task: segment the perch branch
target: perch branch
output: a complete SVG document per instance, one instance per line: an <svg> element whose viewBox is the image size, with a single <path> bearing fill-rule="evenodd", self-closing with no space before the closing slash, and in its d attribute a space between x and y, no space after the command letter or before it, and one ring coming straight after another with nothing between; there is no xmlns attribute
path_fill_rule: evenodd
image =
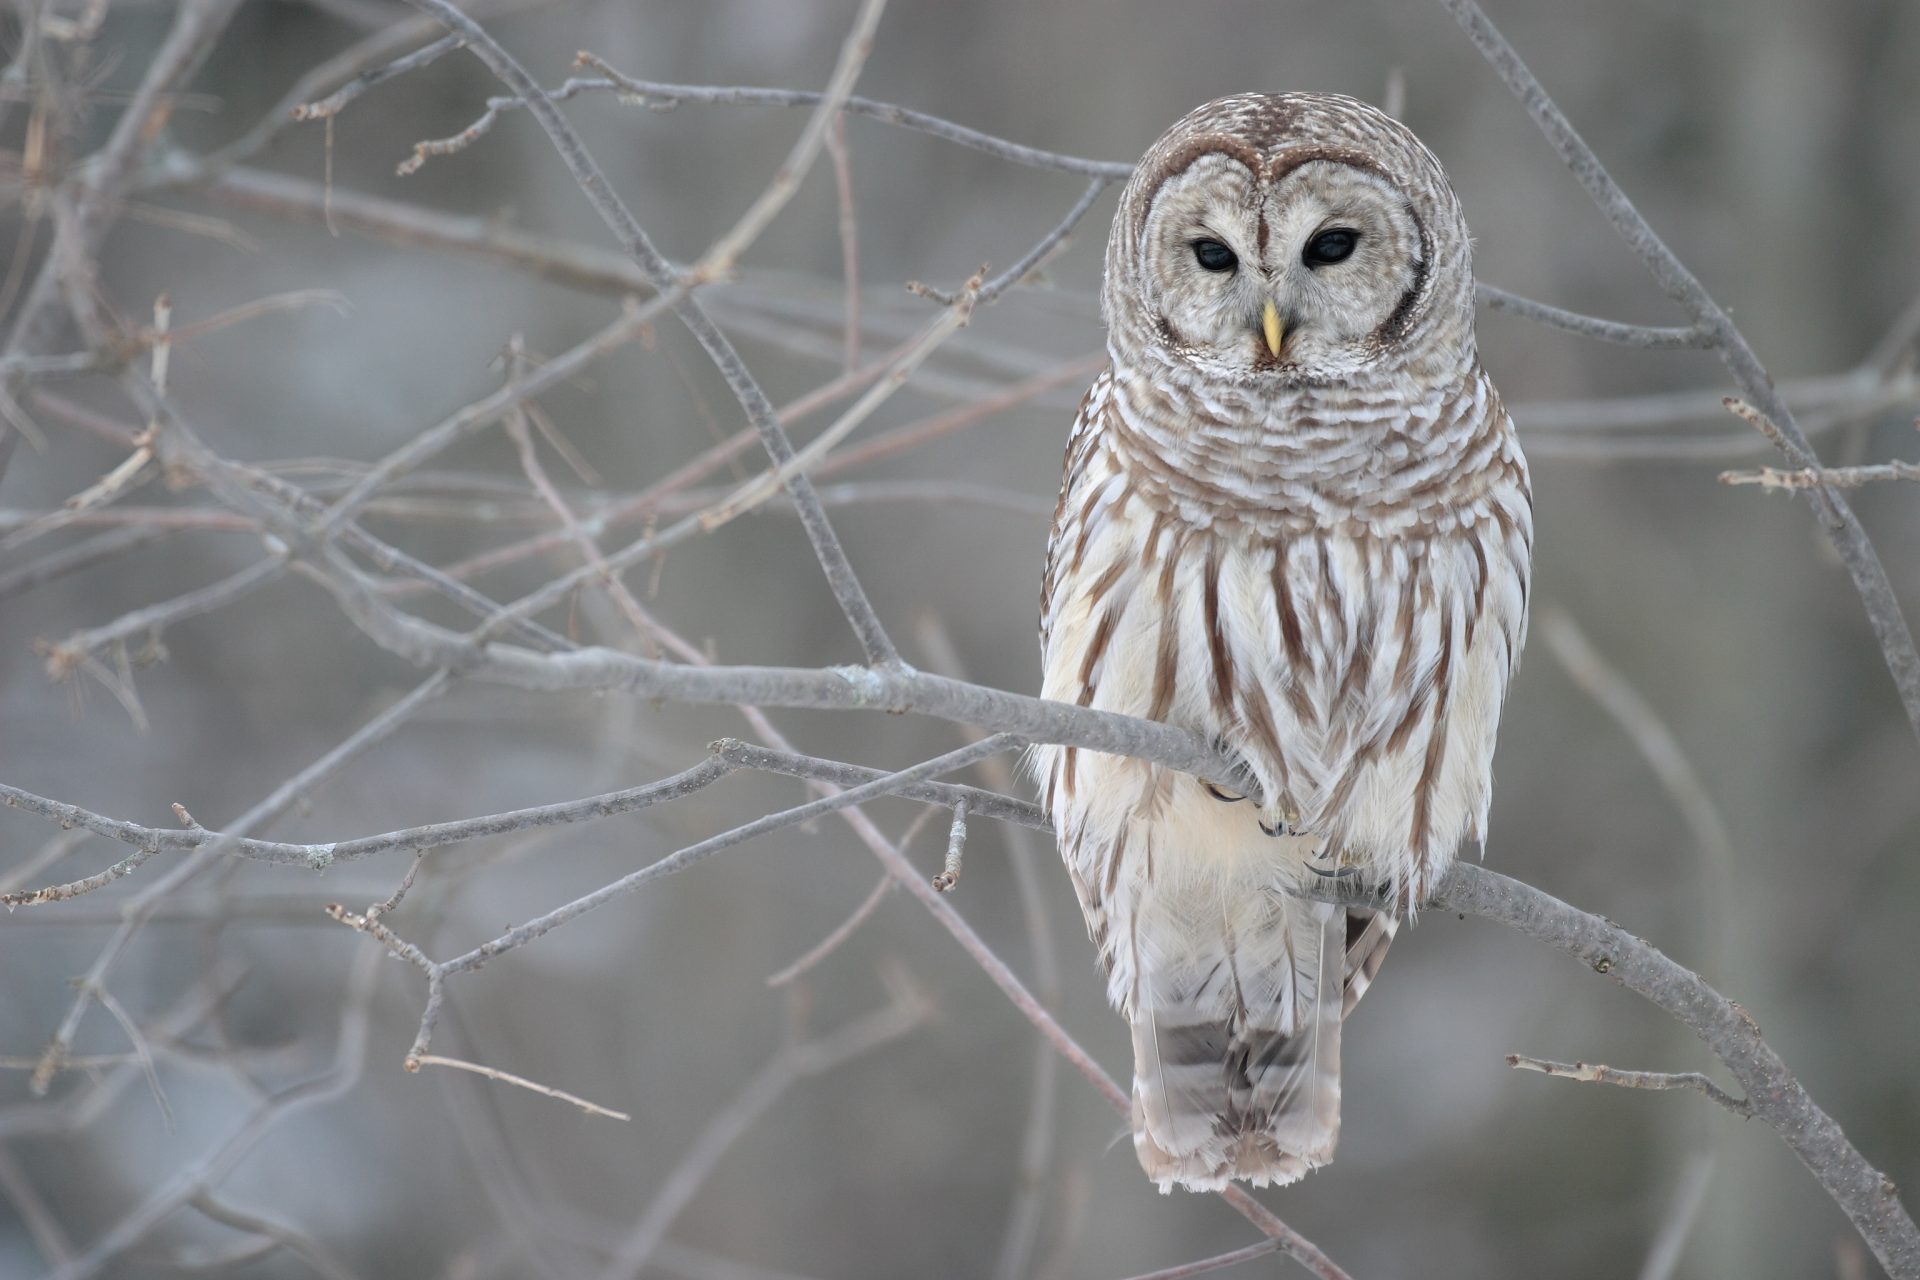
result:
<svg viewBox="0 0 1920 1280"><path fill-rule="evenodd" d="M1742 1008L1652 946L1601 917L1588 914L1519 881L1464 863L1456 863L1441 885L1432 905L1501 922L1574 958L1650 1000L1696 1034L1739 1082L1753 1115L1773 1128L1844 1212L1894 1280L1920 1278L1920 1231L1902 1206L1893 1182L1868 1163L1834 1120L1818 1106L1764 1038L1756 1021Z"/></svg>

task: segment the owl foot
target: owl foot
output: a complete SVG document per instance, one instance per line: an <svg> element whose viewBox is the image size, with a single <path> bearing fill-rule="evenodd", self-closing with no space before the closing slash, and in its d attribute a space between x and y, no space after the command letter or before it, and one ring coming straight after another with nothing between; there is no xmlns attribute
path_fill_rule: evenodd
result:
<svg viewBox="0 0 1920 1280"><path fill-rule="evenodd" d="M1340 865L1341 860L1337 852L1328 845L1324 845L1307 864L1306 869L1316 875L1326 879L1343 880L1352 878L1358 874L1359 868L1356 864ZM1317 863L1327 863L1326 868L1315 864Z"/></svg>
<svg viewBox="0 0 1920 1280"><path fill-rule="evenodd" d="M1258 788L1257 778L1250 766L1241 758L1236 755L1225 741L1216 738L1213 743L1215 751L1233 758L1235 763L1232 773L1235 786L1222 786L1202 778L1201 784L1211 797L1224 803L1236 803L1246 799Z"/></svg>
<svg viewBox="0 0 1920 1280"><path fill-rule="evenodd" d="M1272 823L1262 821L1258 823L1263 833L1272 838L1305 836L1312 834L1303 828L1301 815L1297 807L1285 796L1281 798L1282 810Z"/></svg>

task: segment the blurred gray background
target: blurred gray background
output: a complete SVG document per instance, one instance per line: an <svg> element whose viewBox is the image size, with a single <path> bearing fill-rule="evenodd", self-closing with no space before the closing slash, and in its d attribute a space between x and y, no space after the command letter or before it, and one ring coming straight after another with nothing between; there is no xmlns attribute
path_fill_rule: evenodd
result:
<svg viewBox="0 0 1920 1280"><path fill-rule="evenodd" d="M1919 755L1857 600L1801 501L1715 483L1720 470L1776 460L1714 400L1731 389L1711 355L1621 350L1488 313L1480 343L1535 462L1538 614L1563 613L1664 719L1731 835L1724 889L1654 768L1535 633L1502 730L1488 864L1623 923L1743 1003L1824 1108L1901 1188L1920 1187ZM633 1113L624 1125L507 1086L400 1068L425 994L416 970L381 959L365 1071L342 1097L274 1124L221 1183L227 1203L299 1227L356 1276L588 1275L780 1044L787 1002L763 982L847 916L879 871L845 826L830 820L740 846L457 980L436 1046ZM1709 1068L1705 1049L1649 1004L1509 930L1434 914L1404 935L1347 1036L1344 1142L1333 1166L1263 1200L1358 1277L1635 1276L1701 1160L1713 1170L1677 1276L1875 1275L1838 1211L1772 1133L1689 1094L1632 1093L1508 1071L1507 1052L1670 1071ZM1915 457L1911 373L1874 393L1816 382L1858 367L1920 292L1920 6L1888 0L1520 5L1490 11L1669 243L1715 292L1807 414L1828 463ZM829 1030L884 1003L883 971L900 966L936 1007L917 1031L788 1090L716 1164L650 1274L991 1276L1017 1201L1040 1211L1027 1275L1116 1277L1224 1251L1258 1237L1216 1198L1156 1195L1100 1097L1063 1068L1040 1182L1019 1178L1035 1072L1032 1029L921 908L899 893L805 981L808 1026ZM1618 320L1681 321L1437 3L1265 0L893 0L858 90L1040 147L1124 162L1193 104L1234 90L1319 89L1379 100L1397 69L1410 122L1448 166L1474 228L1482 281ZM232 1062L279 1088L328 1065L354 960L375 945L320 914L386 897L408 864L398 853L316 875L239 863L197 883L139 935L108 989L145 1026L216 976L231 996L157 1063L175 1131L135 1071L110 1093L82 1071L29 1098L27 1073L141 878L0 920L0 1275L39 1276L52 1262L22 1217L23 1184L78 1253L237 1130L254 1104ZM270 315L184 343L174 354L173 397L214 448L246 461L373 460L497 384L504 342L557 354L615 315L616 299L485 261L276 215L212 190L147 192L107 244L98 290L135 319L167 291L178 325L284 289L336 289L352 308ZM124 819L167 827L173 801L218 828L392 702L421 676L361 637L319 588L295 576L174 629L134 676L146 730L95 680L50 681L33 646L214 581L260 557L257 534L194 528L0 603L0 780ZM833 510L853 561L911 662L933 668L944 642L976 681L1034 691L1036 584L1074 385L845 478L973 482L995 501L858 501ZM276 839L323 841L584 795L662 777L746 726L736 711L461 685L275 824ZM932 314L901 287L1010 263L1066 211L1080 184L859 118L848 121L868 355L900 342ZM514 114L471 148L396 178L414 142L462 130L499 86L459 54L367 93L336 121L331 174L337 187L606 247L607 234L535 125ZM805 798L799 783L745 776L648 814L443 850L391 923L436 956L451 955L711 832ZM819 88L854 12L849 0L605 0L548 4L488 24L550 86L585 48L638 77ZM822 666L859 657L791 515L768 508L627 577L658 617L722 662ZM566 109L664 251L688 261L758 194L803 125L803 112L697 105L658 114L593 96ZM742 422L692 340L669 323L541 402L601 482L549 469L577 495L637 491ZM839 373L842 265L832 175L824 159L714 304L777 403ZM854 440L940 412L1100 348L1096 292L1111 191L1040 282L981 312ZM247 2L169 124L164 145L202 153L245 132L305 72L400 6ZM1123 1080L1129 1053L1053 853L978 820L955 905L1022 976L1036 965L1009 856L1037 862L1062 1023ZM440 458L412 492L455 499L439 517L374 516L370 528L441 565L547 527L498 428ZM914 718L795 711L772 716L808 753L898 767L961 743L955 726ZM0 486L9 517L52 509L118 463L125 450L54 420L45 452L22 448ZM74 145L96 147L166 27L167 5L113 5L97 43L100 94ZM184 1208L102 1272L162 1277L248 1239ZM1910 487L1878 486L1856 503L1910 609L1919 599L1920 508ZM1698 390L1696 416L1604 428L1596 401ZM251 166L319 182L323 131L290 127ZM633 645L601 596L546 619L583 639ZM40 855L52 826L0 815L0 876ZM509 600L575 563L565 551L474 580ZM91 875L126 851L92 839L35 873L34 884ZM125 423L137 417L105 378L55 389ZM282 1249L232 1262L225 1275L307 1276L310 1264ZM210 510L207 496L151 483L122 502ZM96 1008L77 1048L116 1055L127 1036ZM908 847L931 874L945 844L938 817ZM515 499L497 522L457 510L482 489ZM2 572L89 532L66 530L0 558ZM28 207L14 184L0 244L20 244ZM917 811L896 800L871 810L896 835ZM1229 1274L1300 1274L1274 1257ZM0 136L17 172L25 119Z"/></svg>

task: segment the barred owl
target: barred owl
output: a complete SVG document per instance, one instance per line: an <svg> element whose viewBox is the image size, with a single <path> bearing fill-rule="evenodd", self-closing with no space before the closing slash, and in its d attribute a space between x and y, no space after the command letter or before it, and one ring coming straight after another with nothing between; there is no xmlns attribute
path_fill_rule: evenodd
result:
<svg viewBox="0 0 1920 1280"><path fill-rule="evenodd" d="M1464 841L1484 842L1497 720L1525 634L1533 521L1527 469L1508 416L1476 353L1469 237L1461 208L1436 158L1399 122L1349 97L1298 93L1226 97L1191 112L1151 148L1127 185L1110 234L1103 298L1110 364L1085 395L1071 433L1045 570L1042 611L1043 697L1188 727L1240 762L1245 793L1124 757L1054 746L1036 753L1046 802L1115 1006L1132 1026L1135 1151L1161 1190L1291 1182L1332 1158L1339 1124L1341 1023L1375 975L1399 921L1427 896ZM1387 888L1380 910L1316 903L1302 889L1338 875Z"/></svg>

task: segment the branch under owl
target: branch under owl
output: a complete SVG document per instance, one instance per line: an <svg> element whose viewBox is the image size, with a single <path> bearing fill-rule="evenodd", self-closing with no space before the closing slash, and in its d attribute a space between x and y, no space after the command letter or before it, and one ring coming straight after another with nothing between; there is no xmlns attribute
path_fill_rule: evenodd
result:
<svg viewBox="0 0 1920 1280"><path fill-rule="evenodd" d="M665 800L682 797L742 768L832 783L849 789L708 837L452 959L434 961L385 927L354 927L381 935L381 944L423 970L436 997L447 981L594 909L763 833L880 796L896 796L1048 831L1046 814L1028 802L982 789L930 780L1017 744L1001 735L897 772L721 741L706 761L660 782L605 796L321 845L271 845L200 832L154 829L120 821L8 788L5 802L67 825L77 825L144 850L196 848L217 840L230 854L323 868L338 853L354 856L398 848L437 847L544 825L593 821L627 810L636 796ZM1456 862L1426 905L1427 916L1451 912L1494 920L1553 947L1649 1000L1698 1036L1744 1090L1739 1100L1706 1082L1701 1091L1773 1128L1852 1221L1895 1277L1911 1275L1916 1233L1892 1182L1870 1164L1770 1047L1749 1012L1647 941L1527 884L1469 863ZM1069 1060L1122 1107L1126 1096L995 958L988 971ZM965 929L924 874L906 866L901 881L952 928ZM1373 890L1329 883L1316 897L1350 905L1379 905ZM441 1002L430 999L411 1055L426 1054ZM13 897L20 903L66 896L43 891Z"/></svg>

